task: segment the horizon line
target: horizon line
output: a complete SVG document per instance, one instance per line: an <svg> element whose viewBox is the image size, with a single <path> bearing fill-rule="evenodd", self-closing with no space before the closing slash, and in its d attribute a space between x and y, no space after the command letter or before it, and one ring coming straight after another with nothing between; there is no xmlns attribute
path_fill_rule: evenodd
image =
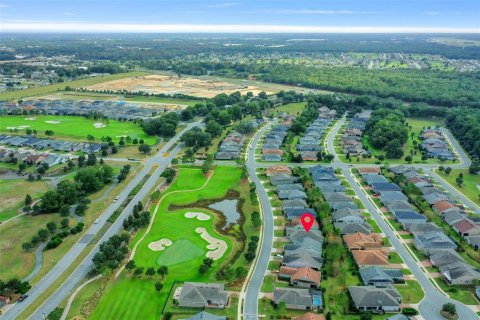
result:
<svg viewBox="0 0 480 320"><path fill-rule="evenodd" d="M307 34L318 33L431 33L480 34L480 27L474 28L425 27L383 26L315 26L281 25L241 24L134 24L111 23L67 22L18 22L4 22L0 24L0 33L230 33L234 34L243 33L303 33Z"/></svg>

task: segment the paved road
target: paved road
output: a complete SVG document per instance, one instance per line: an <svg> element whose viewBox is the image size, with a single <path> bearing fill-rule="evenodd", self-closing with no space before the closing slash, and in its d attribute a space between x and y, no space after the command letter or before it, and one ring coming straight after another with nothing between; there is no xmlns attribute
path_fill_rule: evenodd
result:
<svg viewBox="0 0 480 320"><path fill-rule="evenodd" d="M29 297L21 303L18 303L11 307L0 319L14 319L27 307L36 299L40 297L74 261L86 247L89 241L103 226L108 218L126 199L128 195L135 187L149 172L155 164L159 166L132 200L122 212L117 219L104 234L92 250L76 269L72 273L66 281L31 315L29 319L42 319L44 315L48 315L55 307L63 301L75 287L85 276L91 268L93 256L98 250L100 244L121 230L123 220L131 214L133 207L138 201L142 200L155 185L161 174L180 150L180 146L178 146L169 153L168 158L163 155L177 142L183 133L195 126L202 125L198 122L189 125L173 138L154 156L144 161L144 168L133 178L119 195L119 200L111 205L103 212L99 218L101 222L97 224L93 224L87 231L58 262L28 293Z"/></svg>
<svg viewBox="0 0 480 320"><path fill-rule="evenodd" d="M255 164L255 149L260 139L265 132L270 129L270 125L266 125L253 137L251 144L251 149L248 149L248 157L246 164L251 181L255 184L260 201L263 217L263 234L259 254L256 265L247 287L244 303L243 315L243 319L258 319L258 303L259 295L265 273L266 273L272 250L274 230L273 213L269 198L255 172L257 167Z"/></svg>
<svg viewBox="0 0 480 320"><path fill-rule="evenodd" d="M24 281L29 281L32 279L39 273L43 263L43 251L47 244L47 242L43 242L35 251L35 264L34 268L30 274L21 280Z"/></svg>

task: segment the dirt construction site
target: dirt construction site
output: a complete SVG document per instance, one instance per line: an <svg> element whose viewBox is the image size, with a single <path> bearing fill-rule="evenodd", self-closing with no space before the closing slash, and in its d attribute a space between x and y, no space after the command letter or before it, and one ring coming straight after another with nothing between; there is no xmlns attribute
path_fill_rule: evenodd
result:
<svg viewBox="0 0 480 320"><path fill-rule="evenodd" d="M221 93L230 94L237 91L241 92L242 95L251 92L255 95L262 91L256 86L244 84L236 84L210 78L206 77L180 77L172 75L149 75L147 76L133 77L110 81L93 85L86 87L90 90L110 90L114 91L125 90L129 92L143 92L155 94L164 94L168 95L181 94L198 97L211 98ZM268 95L273 92L267 92Z"/></svg>

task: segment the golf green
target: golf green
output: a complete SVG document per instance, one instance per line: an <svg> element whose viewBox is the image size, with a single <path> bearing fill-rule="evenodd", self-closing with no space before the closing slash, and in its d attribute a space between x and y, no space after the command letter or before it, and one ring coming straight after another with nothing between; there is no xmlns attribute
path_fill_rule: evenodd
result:
<svg viewBox="0 0 480 320"><path fill-rule="evenodd" d="M171 246L161 253L157 260L158 265L162 265L171 266L188 261L194 260L203 255L204 254L204 250L191 241L184 239L180 239Z"/></svg>

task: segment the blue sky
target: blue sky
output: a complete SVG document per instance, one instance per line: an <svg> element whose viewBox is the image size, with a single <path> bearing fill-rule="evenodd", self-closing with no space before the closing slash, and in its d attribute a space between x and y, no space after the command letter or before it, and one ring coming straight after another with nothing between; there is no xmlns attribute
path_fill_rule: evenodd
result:
<svg viewBox="0 0 480 320"><path fill-rule="evenodd" d="M223 32L292 32L296 31L355 32L400 32L410 30L414 32L431 31L462 32L480 32L480 0L296 0L167 0L35 0L0 0L0 31L103 31L166 32L170 31L185 32Z"/></svg>

